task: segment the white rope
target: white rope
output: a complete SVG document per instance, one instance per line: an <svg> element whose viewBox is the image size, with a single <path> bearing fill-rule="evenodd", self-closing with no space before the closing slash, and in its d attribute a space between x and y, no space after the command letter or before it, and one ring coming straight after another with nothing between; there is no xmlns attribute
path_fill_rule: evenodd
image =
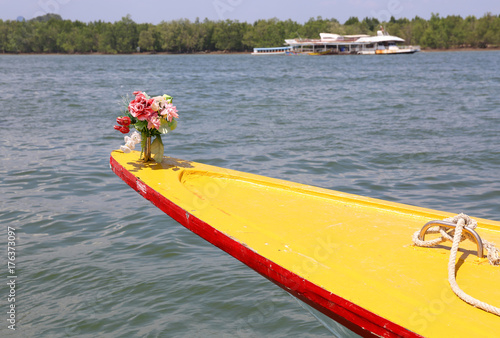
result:
<svg viewBox="0 0 500 338"><path fill-rule="evenodd" d="M417 231L413 236L413 240L416 245L426 247L434 246L440 243L451 239L453 243L448 264L448 280L453 291L458 297L469 304L500 317L500 308L491 305L481 301L465 293L457 284L455 275L456 271L456 256L458 251L459 243L464 240L467 236L462 236L462 232L465 226L466 226L472 229L476 228L477 222L466 215L462 213L451 218L448 218L443 221L455 223L456 225L454 232L453 238L446 232L444 227L434 227L429 229L427 233L441 233L442 237L437 238L429 241L422 241L418 238L420 231ZM500 255L498 250L493 243L482 240L483 246L487 249L488 253L487 257L491 265L500 265Z"/></svg>

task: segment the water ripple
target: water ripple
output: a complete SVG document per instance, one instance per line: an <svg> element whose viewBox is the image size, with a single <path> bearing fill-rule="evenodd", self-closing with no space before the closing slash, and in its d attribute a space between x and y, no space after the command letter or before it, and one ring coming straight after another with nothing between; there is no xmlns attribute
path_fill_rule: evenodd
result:
<svg viewBox="0 0 500 338"><path fill-rule="evenodd" d="M112 130L123 96L136 90L173 95L181 116L178 130L164 139L168 155L210 164L388 200L500 220L500 103L499 52L469 53L424 53L394 58L362 57L270 57L265 60L245 55L181 56L0 56L1 119L0 182L2 189L0 219L18 230L20 295L23 303L18 322L24 336L216 336L329 336L329 332L277 287L173 221L121 182L109 169L109 152L123 143L122 136ZM28 110L18 105L19 93L27 93L35 103Z"/></svg>

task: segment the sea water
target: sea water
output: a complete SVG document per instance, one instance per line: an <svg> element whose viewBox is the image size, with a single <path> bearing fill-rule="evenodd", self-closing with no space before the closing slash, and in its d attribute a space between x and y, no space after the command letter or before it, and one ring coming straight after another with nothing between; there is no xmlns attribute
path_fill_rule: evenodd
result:
<svg viewBox="0 0 500 338"><path fill-rule="evenodd" d="M3 314L0 336L13 332L9 326L8 228L15 232L15 335L27 337L118 336L170 337L242 337L329 336L331 331L278 287L233 258L182 227L123 183L109 168L109 153L123 144L123 135L112 128L123 107L123 98L137 90L173 96L180 116L177 130L164 137L165 155L351 193L500 221L500 51L479 52L418 53L413 55L306 57L231 55L142 55L120 56L0 55L0 203L2 268L0 309Z"/></svg>

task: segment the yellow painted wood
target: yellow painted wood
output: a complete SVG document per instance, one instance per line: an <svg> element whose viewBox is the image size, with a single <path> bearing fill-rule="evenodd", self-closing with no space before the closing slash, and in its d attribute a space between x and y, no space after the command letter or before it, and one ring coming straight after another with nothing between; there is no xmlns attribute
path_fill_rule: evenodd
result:
<svg viewBox="0 0 500 338"><path fill-rule="evenodd" d="M161 164L144 164L138 161L138 152L127 154L115 150L112 155L120 164L140 178L143 182L185 210L263 256L319 286L372 312L423 336L434 337L492 337L500 334L500 317L484 312L465 303L453 294L447 280L447 266L451 242L435 248L417 248L412 245L411 235L429 221L452 216L459 212L467 212L467 205L454 213L450 213L389 202L196 163L166 157ZM458 254L457 281L461 288L472 296L496 306L500 306L500 267L492 267L486 260L477 258L475 244L467 241L462 243ZM500 245L500 222L477 218L469 215L478 221L477 231L482 238Z"/></svg>

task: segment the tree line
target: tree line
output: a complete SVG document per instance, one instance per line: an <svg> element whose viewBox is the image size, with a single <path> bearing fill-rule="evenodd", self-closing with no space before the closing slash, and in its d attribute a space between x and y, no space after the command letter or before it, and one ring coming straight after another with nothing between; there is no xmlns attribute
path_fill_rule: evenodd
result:
<svg viewBox="0 0 500 338"><path fill-rule="evenodd" d="M274 47L283 46L285 39L300 38L318 38L321 32L345 35L358 34L374 35L381 25L391 34L403 38L409 45L419 45L423 48L455 48L470 47L475 48L500 47L500 16L487 13L482 18L454 16L441 17L434 13L429 20L416 17L410 20L405 18L397 19L393 17L387 22L380 22L375 18L365 18L360 20L356 17L351 17L343 24L335 19L312 18L303 24L290 20L266 19L251 23L228 20L211 21L207 19L191 21L187 19L164 21L156 25L145 23L135 23L129 15L114 23L99 21L85 23L78 21L63 20L58 14L48 14L28 21L8 20L0 20L0 51L4 53L89 53L98 52L107 54L140 52L159 52L186 53L222 51L237 52L251 50L255 47Z"/></svg>

